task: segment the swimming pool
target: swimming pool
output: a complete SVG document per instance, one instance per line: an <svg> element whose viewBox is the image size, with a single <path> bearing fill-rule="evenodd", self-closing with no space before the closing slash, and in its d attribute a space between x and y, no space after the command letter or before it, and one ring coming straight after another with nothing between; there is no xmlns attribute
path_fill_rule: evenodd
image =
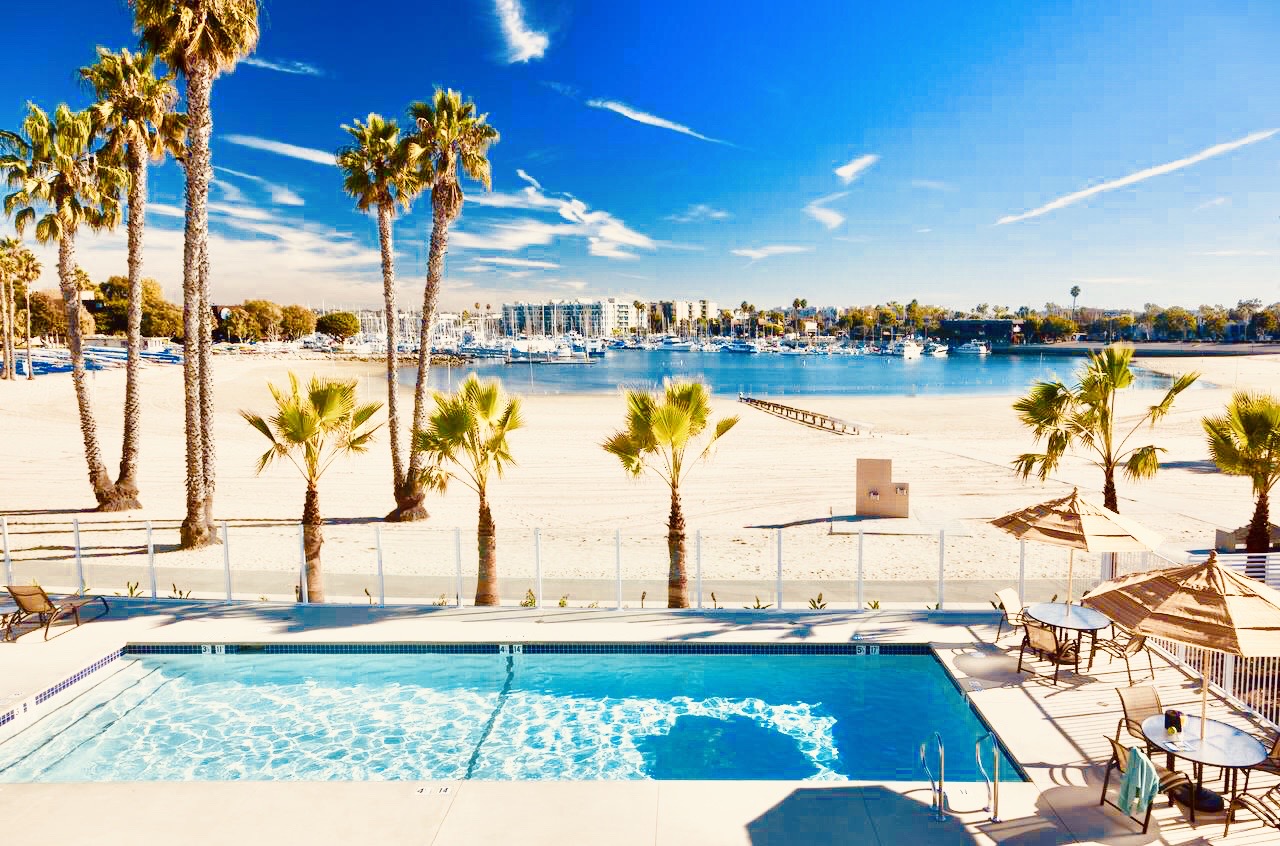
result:
<svg viewBox="0 0 1280 846"><path fill-rule="evenodd" d="M281 647L226 647L228 654L137 654L148 647L126 649L112 675L0 745L0 782L42 782L182 780L408 780L455 779L532 780L705 779L922 780L917 754L921 742L939 730L948 748L948 780L980 780L973 758L974 743L986 730L927 647L896 645L797 649L698 645L456 645L387 647L414 651L303 653ZM1022 778L1007 756L1001 766L1002 781Z"/></svg>

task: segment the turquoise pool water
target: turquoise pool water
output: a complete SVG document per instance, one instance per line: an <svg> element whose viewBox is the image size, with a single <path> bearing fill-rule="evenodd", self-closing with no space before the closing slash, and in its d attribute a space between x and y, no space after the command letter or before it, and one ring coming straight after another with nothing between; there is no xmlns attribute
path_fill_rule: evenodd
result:
<svg viewBox="0 0 1280 846"><path fill-rule="evenodd" d="M713 779L920 780L919 745L936 730L948 745L947 780L979 780L973 757L975 740L987 732L932 655L696 654L269 654L124 656L116 673L0 746L0 782L196 780ZM1015 766L1005 757L1001 780L1019 780Z"/></svg>

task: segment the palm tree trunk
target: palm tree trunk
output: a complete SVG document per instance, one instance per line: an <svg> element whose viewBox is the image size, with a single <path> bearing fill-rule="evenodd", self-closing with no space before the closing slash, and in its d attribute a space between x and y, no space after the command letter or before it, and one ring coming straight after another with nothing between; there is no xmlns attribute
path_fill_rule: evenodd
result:
<svg viewBox="0 0 1280 846"><path fill-rule="evenodd" d="M207 235L206 231L199 264L202 329L200 336L200 409L201 423L204 433L202 441L202 470L205 488L203 508L207 530L213 543L219 543L214 514L214 494L216 483L216 460L214 430L214 408L212 352L212 305L209 293Z"/></svg>
<svg viewBox="0 0 1280 846"><path fill-rule="evenodd" d="M7 296L7 279L0 275L0 357L3 361L0 365L0 380L6 380L12 378L11 374L14 368L12 357L9 352L9 338L10 334L8 301Z"/></svg>
<svg viewBox="0 0 1280 846"><path fill-rule="evenodd" d="M184 297L184 395L186 454L186 513L181 530L181 547L190 548L208 545L213 541L205 515L206 485L204 470L204 431L201 410L201 373L200 344L206 317L202 305L200 265L208 230L207 206L210 174L209 142L211 131L209 100L212 83L212 71L203 62L195 61L187 69L188 144L186 162L186 213L184 237L183 293Z"/></svg>
<svg viewBox="0 0 1280 846"><path fill-rule="evenodd" d="M478 553L478 573L475 606L495 606L500 604L496 557L496 530L486 498L482 493L480 499L477 537Z"/></svg>
<svg viewBox="0 0 1280 846"><path fill-rule="evenodd" d="M1119 513L1117 494L1115 483L1115 471L1113 467L1109 467L1104 470L1104 487L1103 491L1104 499L1104 506L1114 512Z"/></svg>
<svg viewBox="0 0 1280 846"><path fill-rule="evenodd" d="M685 521L683 516L678 488L673 486L671 492L671 502L668 525L669 574L668 579L668 608L689 608L687 584Z"/></svg>
<svg viewBox="0 0 1280 846"><path fill-rule="evenodd" d="M321 549L323 541L322 524L319 505L318 490L314 483L309 483L305 494L303 518L303 543L305 563L305 572L308 602L321 603L325 602L321 566Z"/></svg>
<svg viewBox="0 0 1280 846"><path fill-rule="evenodd" d="M147 164L145 155L135 141L128 145L127 162L131 178L128 193L128 223L127 227L129 292L127 311L127 355L122 448L119 475L116 484L117 496L109 510L123 511L142 507L138 497L137 475L140 417L140 390L139 381L141 344L142 288L142 254L147 184Z"/></svg>
<svg viewBox="0 0 1280 846"><path fill-rule="evenodd" d="M433 220L419 340L418 370L415 386L415 396L412 428L415 432L427 428L427 405L426 388L430 364L431 327L439 294L448 242L449 220L442 197L432 190ZM424 453L415 450L411 452L408 473L401 490L397 492L397 508L387 519L403 521L425 519L428 515L422 504L426 494L419 480Z"/></svg>
<svg viewBox="0 0 1280 846"><path fill-rule="evenodd" d="M90 482L96 499L100 507L111 498L114 490L109 474L102 460L85 374L85 364L80 323L80 293L75 280L75 269L73 236L65 230L59 242L59 280L68 318L68 342L73 368L72 374L80 421Z"/></svg>
<svg viewBox="0 0 1280 846"><path fill-rule="evenodd" d="M1268 553L1270 545L1269 520L1269 493L1265 490L1261 490L1257 495L1255 510L1249 526L1246 542L1246 553ZM1253 576L1252 572L1247 574Z"/></svg>
<svg viewBox="0 0 1280 846"><path fill-rule="evenodd" d="M378 208L378 220L384 288L384 314L386 325L386 363L388 427L392 462L394 492L398 501L405 479L398 407L397 377L398 373L398 327L397 294L395 284L394 251L392 222L394 209L390 202L380 204Z"/></svg>
<svg viewBox="0 0 1280 846"><path fill-rule="evenodd" d="M33 381L34 377L32 367L31 318L31 306L30 302L31 286L33 280L28 279L26 282L25 292L26 310L25 333L26 347L26 378Z"/></svg>
<svg viewBox="0 0 1280 846"><path fill-rule="evenodd" d="M16 380L16 367L17 359L16 334L17 328L16 319L17 315L16 304L16 298L14 290L14 279L12 275L8 278L7 287L8 315L8 359L13 362L9 365L9 376L10 380Z"/></svg>

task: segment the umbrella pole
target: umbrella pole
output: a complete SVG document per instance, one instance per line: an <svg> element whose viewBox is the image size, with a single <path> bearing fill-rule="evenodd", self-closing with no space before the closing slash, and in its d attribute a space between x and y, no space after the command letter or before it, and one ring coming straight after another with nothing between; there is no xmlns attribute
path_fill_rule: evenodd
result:
<svg viewBox="0 0 1280 846"><path fill-rule="evenodd" d="M1074 557L1074 548L1069 548L1069 559L1067 593L1067 597L1066 602L1068 606L1072 603L1073 593L1073 579Z"/></svg>

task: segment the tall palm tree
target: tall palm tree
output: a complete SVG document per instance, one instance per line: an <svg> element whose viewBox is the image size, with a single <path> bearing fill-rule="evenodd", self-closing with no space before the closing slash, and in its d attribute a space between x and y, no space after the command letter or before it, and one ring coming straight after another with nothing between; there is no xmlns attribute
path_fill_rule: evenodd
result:
<svg viewBox="0 0 1280 846"><path fill-rule="evenodd" d="M208 198L212 169L209 142L212 132L211 92L214 80L220 73L233 71L237 61L255 50L259 33L257 0L128 0L135 11L135 27L145 48L184 77L188 124L187 146L183 156L186 178L183 284L184 306L184 382L187 488L186 512L181 531L182 547L195 547L215 542L212 518L215 469L211 351L210 299L208 289Z"/></svg>
<svg viewBox="0 0 1280 846"><path fill-rule="evenodd" d="M42 268L35 254L25 247L19 250L16 261L18 277L23 281L25 294L25 318L26 376L27 380L33 380L31 332L31 292L33 284L40 278Z"/></svg>
<svg viewBox="0 0 1280 846"><path fill-rule="evenodd" d="M488 147L499 140L499 132L487 123L487 114L478 114L474 102L464 101L459 91L437 89L431 102L414 102L409 108L409 115L418 130L413 140L424 150L424 157L431 165L432 228L420 328L418 364L412 425L415 432L425 429L427 417L427 380L430 364L432 324L443 276L450 223L460 215L464 201L459 179L459 169L487 189L491 188L490 165L487 156ZM428 516L423 504L425 493L422 483L424 453L411 451L406 488L397 495L396 510L387 518L394 520L418 520Z"/></svg>
<svg viewBox="0 0 1280 846"><path fill-rule="evenodd" d="M259 459L256 470L259 474L277 461L289 459L300 472L306 484L302 521L307 601L325 602L321 565L322 527L318 491L320 478L336 459L344 455L366 451L378 426L365 426L382 405L378 402L357 404L355 380L335 380L312 377L304 393L300 393L297 375L289 372L289 392L269 383L276 408L269 421L254 413L242 409L241 416L270 442L271 446Z"/></svg>
<svg viewBox="0 0 1280 846"><path fill-rule="evenodd" d="M710 418L709 394L704 384L693 382L673 382L668 384L662 397L642 391L628 391L626 427L609 437L602 445L605 450L618 458L626 472L637 477L648 470L666 482L670 490L670 507L668 519L668 608L688 608L685 523L679 488L694 465L709 458L716 442L739 421L736 416L722 418L715 423L710 436L700 452L690 458L687 451L708 426Z"/></svg>
<svg viewBox="0 0 1280 846"><path fill-rule="evenodd" d="M1078 297L1081 292L1081 288L1077 285L1073 285L1069 292L1072 298L1072 320L1076 320L1076 302Z"/></svg>
<svg viewBox="0 0 1280 846"><path fill-rule="evenodd" d="M62 103L51 116L32 103L23 124L28 156L0 158L0 170L7 171L7 184L17 189L3 200L6 213L10 213L19 236L32 223L39 243L58 243L58 276L68 318L68 340L73 366L73 379L90 481L100 511L115 510L118 494L103 463L86 380L80 321L81 298L76 276L75 237L81 225L94 229L112 228L120 220L119 193L128 176L108 151L93 152L94 125L88 111L76 112Z"/></svg>
<svg viewBox="0 0 1280 846"><path fill-rule="evenodd" d="M386 363L388 425L393 474L393 493L398 501L408 487L400 441L401 436L397 385L399 343L394 258L393 222L397 206L408 212L413 200L431 181L430 161L423 154L423 148L410 138L402 139L396 122L371 112L363 123L358 119L342 127L352 138L352 142L337 152L337 163L344 173L344 190L355 199L359 211L376 211L380 239L387 349ZM399 517L398 509L393 509L387 519Z"/></svg>
<svg viewBox="0 0 1280 846"><path fill-rule="evenodd" d="M1255 507L1246 541L1246 551L1252 553L1267 553L1270 547L1269 524L1269 494L1280 480L1280 399L1273 395L1237 392L1221 416L1203 418L1202 424L1206 432L1210 454L1219 469L1226 474L1250 477L1255 498Z"/></svg>
<svg viewBox="0 0 1280 846"><path fill-rule="evenodd" d="M471 373L453 395L435 393L436 410L431 414L427 428L415 431L413 449L431 462L423 472L425 485L443 492L450 480L457 480L475 492L479 499L477 538L478 568L475 602L477 606L499 604L495 525L487 496L489 484L494 476L501 478L506 468L515 464L508 441L509 433L522 427L519 398L503 396L499 380L481 381Z"/></svg>
<svg viewBox="0 0 1280 846"><path fill-rule="evenodd" d="M16 254L19 246L16 239L0 239L0 356L3 360L0 370L0 379L7 380L15 379L15 354L11 347L14 330L12 316L13 280L17 273Z"/></svg>
<svg viewBox="0 0 1280 846"><path fill-rule="evenodd" d="M1131 367L1133 347L1113 345L1092 354L1081 372L1078 384L1070 388L1060 381L1042 381L1033 386L1028 395L1017 400L1013 405L1022 423L1032 429L1036 442L1045 441L1045 453L1023 453L1012 464L1024 480L1034 474L1044 481L1056 468L1061 458L1069 449L1078 448L1090 455L1089 461L1104 472L1104 506L1118 513L1115 473L1120 468L1131 481L1154 477L1159 467L1159 454L1165 450L1152 444L1128 448L1129 441L1145 423L1152 426L1169 412L1177 395L1194 383L1200 374L1191 372L1176 379L1159 403L1150 407L1123 437L1116 432L1117 394L1132 384L1134 377Z"/></svg>
<svg viewBox="0 0 1280 846"><path fill-rule="evenodd" d="M646 304L642 301L637 299L632 302L633 311L636 316L636 333L638 337L641 333L642 322L640 318L641 313L646 315L646 317L643 323L647 323L647 314Z"/></svg>
<svg viewBox="0 0 1280 846"><path fill-rule="evenodd" d="M99 46L97 63L80 69L81 78L92 88L98 101L89 108L96 130L104 139L104 147L124 160L129 174L127 202L128 263L127 352L123 434L120 469L116 484L116 510L139 508L137 480L141 407L139 378L142 338L142 251L149 161L161 161L168 152L180 156L186 128L186 116L172 112L179 96L171 73L157 78L153 58L149 53L113 52Z"/></svg>

